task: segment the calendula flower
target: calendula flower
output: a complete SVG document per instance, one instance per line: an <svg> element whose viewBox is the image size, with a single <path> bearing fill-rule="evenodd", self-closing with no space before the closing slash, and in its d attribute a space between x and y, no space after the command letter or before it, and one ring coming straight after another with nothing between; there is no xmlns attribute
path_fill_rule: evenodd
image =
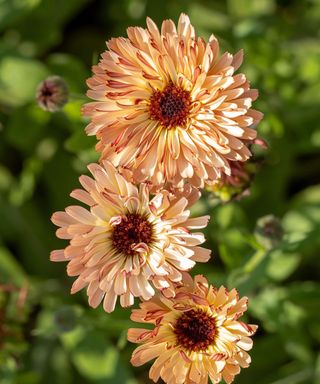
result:
<svg viewBox="0 0 320 384"><path fill-rule="evenodd" d="M177 28L172 20L164 20L160 31L151 19L147 17L147 28L131 27L127 30L128 38L113 38L107 42L108 50L103 53L99 64L93 67L94 76L87 81L89 87L88 96L96 101L84 105L84 114L92 119L86 129L87 135L96 135L99 140L97 150L102 152L102 158L111 160L114 165L131 169L137 182L149 181L159 188L167 182L180 187L187 178L195 187L203 187L204 183L211 183L224 173L230 174L229 161L246 161L251 154L246 143L256 137L255 126L262 117L261 113L251 108L251 104L258 96L257 90L252 90L244 74L234 74L242 63L243 52L239 51L234 56L227 52L220 56L218 40L212 35L208 42L197 36L188 16L182 13Z"/></svg>
<svg viewBox="0 0 320 384"><path fill-rule="evenodd" d="M69 95L69 90L67 85L65 81L61 77L57 76L50 76L40 83L37 89L36 94L36 99L40 107L45 110L51 112L56 112L60 110L68 101Z"/></svg>
<svg viewBox="0 0 320 384"><path fill-rule="evenodd" d="M189 218L188 199L181 195L177 197L164 189L150 199L147 185L141 184L139 188L125 179L110 162L104 161L102 165L92 164L88 167L94 178L87 176L80 176L80 182L85 190L79 189L72 192L71 196L88 205L90 210L80 206L71 206L66 208L65 212L56 212L52 217L53 223L60 227L57 231L58 238L70 239L70 245L64 249L53 251L51 255L51 261L69 261L67 272L69 276L78 276L72 287L72 294L87 286L90 306L97 307L103 299L104 310L110 313L114 310L118 295L123 307L132 305L136 296L148 300L155 294L154 288L161 290L168 296L174 294L174 283L181 281L184 273L194 266L196 261L207 262L211 251L198 246L205 241L203 234L198 232L192 233L191 230L205 227L209 217Z"/></svg>
<svg viewBox="0 0 320 384"><path fill-rule="evenodd" d="M223 379L228 384L232 382L241 369L249 366L251 359L247 352L252 348L252 341L250 337L255 333L257 326L244 323L238 320L247 309L247 297L239 298L238 293L234 288L230 292L223 286L218 289L213 286L209 286L207 279L198 274L193 282L177 288L175 297L169 300L162 295L140 304L140 309L133 310L131 317L132 321L154 324L154 329L128 329L128 339L133 343L143 343L133 353L131 361L134 366L139 366L152 359L156 358L150 370L149 376L155 383L161 377L164 382L170 384L206 384L209 378L214 383L218 383Z"/></svg>

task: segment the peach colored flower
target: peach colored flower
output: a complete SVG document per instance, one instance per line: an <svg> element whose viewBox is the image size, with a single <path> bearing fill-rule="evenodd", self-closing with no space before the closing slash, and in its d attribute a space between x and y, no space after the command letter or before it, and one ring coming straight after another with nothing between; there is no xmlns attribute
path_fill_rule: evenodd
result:
<svg viewBox="0 0 320 384"><path fill-rule="evenodd" d="M78 189L72 192L71 196L88 205L90 210L80 206L71 206L66 208L65 212L55 212L52 217L53 223L60 227L57 231L57 237L70 240L70 245L63 249L51 252L51 261L69 261L67 272L69 276L78 276L72 287L71 294L76 292L87 286L90 306L97 307L103 299L104 310L110 313L114 310L118 295L123 307L132 305L136 296L148 300L155 294L154 288L161 290L168 296L174 294L173 284L182 280L183 274L194 266L196 261L207 262L211 251L198 246L205 241L203 234L198 232L192 233L191 230L205 227L209 217L189 218L188 199L182 196L178 197L165 190L157 194L150 200L147 184L141 184L139 188L126 180L114 167L110 162L103 161L102 165L92 164L88 167L94 178L81 175L80 180L84 190ZM188 193L194 200L194 194L189 189Z"/></svg>
<svg viewBox="0 0 320 384"><path fill-rule="evenodd" d="M127 30L128 38L113 38L107 42L108 50L103 53L99 64L93 67L94 76L87 81L89 87L88 96L96 101L84 105L83 113L92 119L86 129L87 135L96 135L99 140L97 150L102 152L102 158L110 160L114 165L131 169L137 182L151 181L155 186L161 186L168 182L180 187L187 178L195 187L203 187L205 182L210 183L219 178L222 173L230 174L229 161L246 161L251 154L246 143L256 137L255 127L263 115L250 107L258 95L257 90L251 90L245 75L241 73L235 74L242 61L243 54L241 50L234 56L227 52L219 57L219 45L217 39L212 35L207 44L201 37L197 37L187 15L181 14L177 28L172 20L164 20L160 31L151 19L147 18L147 29L132 26Z"/></svg>
<svg viewBox="0 0 320 384"><path fill-rule="evenodd" d="M248 367L251 360L247 352L252 348L252 341L250 337L255 333L257 325L248 325L238 320L247 309L247 297L240 298L235 288L229 291L224 287L217 288L208 285L207 279L200 275L196 275L193 283L177 288L175 297L169 300L162 295L140 304L140 309L133 310L131 317L132 321L154 324L154 329L128 329L128 339L133 343L143 343L133 353L131 361L134 366L139 366L152 359L156 358L149 372L150 377L155 383L161 377L164 382L170 384L208 384L208 377L214 383L219 383L222 379L229 384L234 380L234 376L239 373L241 368Z"/></svg>

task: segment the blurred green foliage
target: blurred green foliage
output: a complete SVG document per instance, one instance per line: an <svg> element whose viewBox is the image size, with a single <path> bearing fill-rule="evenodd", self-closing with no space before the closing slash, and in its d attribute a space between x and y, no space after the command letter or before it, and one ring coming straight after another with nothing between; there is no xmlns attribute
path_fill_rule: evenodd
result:
<svg viewBox="0 0 320 384"><path fill-rule="evenodd" d="M255 107L266 114L259 128L260 136L266 139L270 147L264 155L263 165L254 180L249 198L219 205L206 194L194 208L194 213L210 213L211 220L206 232L207 246L214 250L214 258L206 265L198 266L194 272L205 273L212 283L235 287L250 298L249 321L259 324L252 355L252 366L236 378L236 383L283 384L320 384L320 281L320 114L320 0L203 0L199 1L165 0L158 2L151 0L0 0L0 330L0 384L148 383L148 367L133 369L128 362L134 346L126 342L126 329L132 325L129 319L130 311L118 308L112 315L88 307L85 293L69 296L71 280L65 276L65 266L49 263L49 251L62 246L54 235L54 228L49 219L53 211L62 209L70 203L69 192L78 186L77 176L86 171L86 163L98 159L94 149L95 139L86 137L83 130L86 124L80 114L91 66L105 48L105 40L111 37L124 35L126 27L132 25L144 26L147 14L159 24L163 18L177 19L180 12L188 13L199 34L207 38L212 32L219 38L222 50L235 52L242 47L245 51L245 62L241 69L261 93ZM35 102L35 87L48 75L58 75L64 78L71 92L71 99L61 112L51 114L40 109ZM267 215L277 216L284 235L269 239L260 218Z"/></svg>

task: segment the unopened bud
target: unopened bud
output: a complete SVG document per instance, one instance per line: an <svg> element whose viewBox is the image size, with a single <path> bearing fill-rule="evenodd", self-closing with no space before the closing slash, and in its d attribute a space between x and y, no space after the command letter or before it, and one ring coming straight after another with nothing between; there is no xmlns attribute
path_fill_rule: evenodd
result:
<svg viewBox="0 0 320 384"><path fill-rule="evenodd" d="M72 307L68 306L63 306L61 307L55 311L54 316L54 320L55 324L61 333L62 332L68 332L72 330L75 327L76 323L76 315L75 311Z"/></svg>
<svg viewBox="0 0 320 384"><path fill-rule="evenodd" d="M268 215L260 218L257 222L255 230L255 235L258 241L264 246L269 249L271 249L278 245L281 241L284 233L280 219L272 215Z"/></svg>
<svg viewBox="0 0 320 384"><path fill-rule="evenodd" d="M37 89L36 95L36 99L40 107L45 110L51 112L55 112L59 110L66 104L68 100L69 92L68 87L66 83L61 77L57 76L50 76L40 83Z"/></svg>
<svg viewBox="0 0 320 384"><path fill-rule="evenodd" d="M249 189L253 175L256 171L251 168L254 168L254 165L241 162L237 161L230 161L231 175L222 174L221 178L214 184L206 187L206 191L213 194L218 199L223 202L227 202L234 199L240 199L245 196L249 195L250 191Z"/></svg>

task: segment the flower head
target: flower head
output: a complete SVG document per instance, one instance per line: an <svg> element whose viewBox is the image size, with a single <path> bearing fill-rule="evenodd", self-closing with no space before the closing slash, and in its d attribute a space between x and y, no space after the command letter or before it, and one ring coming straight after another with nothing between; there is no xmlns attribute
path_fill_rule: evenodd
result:
<svg viewBox="0 0 320 384"><path fill-rule="evenodd" d="M133 365L139 366L152 359L156 358L150 370L150 378L156 382L161 378L165 383L172 384L204 384L208 382L208 377L214 383L218 383L223 379L227 383L231 383L235 375L239 373L241 368L248 367L251 361L247 351L253 347L251 337L258 327L254 325L248 325L238 320L247 309L247 297L240 298L235 288L229 291L223 286L218 289L213 286L209 286L208 282L202 275L197 275L192 283L177 288L175 297L170 299L161 296L140 304L140 309L133 310L131 319L138 322L154 324L154 329L128 329L128 339L133 342L143 344L134 351L131 361Z"/></svg>
<svg viewBox="0 0 320 384"><path fill-rule="evenodd" d="M107 44L108 50L102 54L101 62L93 68L94 76L88 80L88 96L96 101L84 105L84 114L91 117L91 123L85 128L88 135L96 135L99 140L97 149L102 152L102 158L109 159L115 165L125 167L133 171L135 181L140 182L149 181L158 188L168 182L180 187L187 178L195 187L203 187L205 182L210 184L224 173L230 174L229 161L246 161L251 155L247 143L256 137L255 126L262 117L261 113L251 108L252 101L257 98L258 92L250 89L249 83L243 73L235 74L242 61L242 50L234 55L225 52L220 58L218 40L212 35L207 43L201 38L196 36L195 31L187 15L182 14L176 27L172 20L165 20L160 31L151 19L147 18L147 28L134 27L128 28L128 38L112 38Z"/></svg>
<svg viewBox="0 0 320 384"><path fill-rule="evenodd" d="M147 184L141 184L140 189L120 175L111 163L104 161L102 165L92 164L88 167L94 178L81 175L80 180L84 190L78 189L72 192L71 196L88 205L90 210L80 206L71 206L66 208L65 212L56 212L52 217L53 223L60 227L57 231L57 236L64 239L70 239L70 245L64 249L53 251L51 255L51 261L69 261L67 272L69 276L78 276L70 292L75 293L86 286L90 306L97 307L103 299L104 309L108 312L113 312L118 295L122 306L132 306L135 296L148 300L155 294L154 288L161 290L168 296L172 296L174 292L173 285L182 280L183 274L194 266L196 261L207 262L211 251L198 246L205 241L203 234L198 232L192 233L191 230L205 227L209 217L189 218L190 212L187 208L190 200L181 194L176 196L165 190L158 193L150 200ZM189 189L185 193L192 200L195 194Z"/></svg>
<svg viewBox="0 0 320 384"><path fill-rule="evenodd" d="M68 87L66 83L61 77L57 76L50 76L40 83L37 89L36 96L37 101L39 106L43 109L50 112L55 112L59 110L66 104L68 100L69 92Z"/></svg>

